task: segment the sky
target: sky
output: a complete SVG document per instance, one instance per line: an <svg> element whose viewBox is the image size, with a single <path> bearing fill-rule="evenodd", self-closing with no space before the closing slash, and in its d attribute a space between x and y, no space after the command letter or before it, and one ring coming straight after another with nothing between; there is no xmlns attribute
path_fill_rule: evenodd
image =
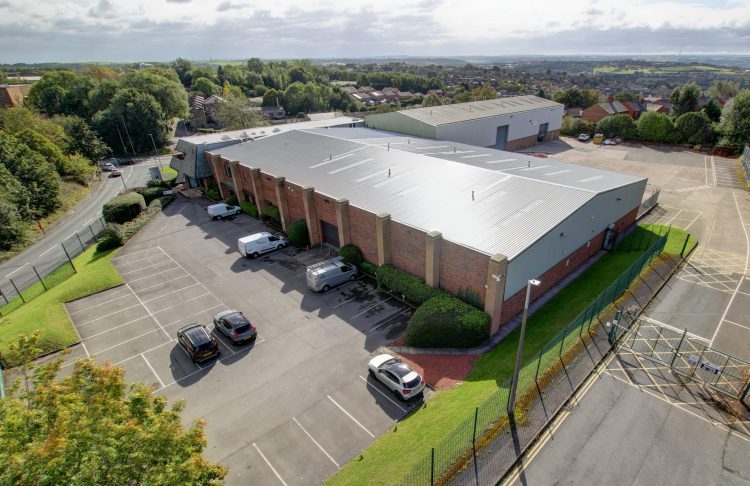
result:
<svg viewBox="0 0 750 486"><path fill-rule="evenodd" d="M385 56L556 55L584 54L637 55L658 54L750 54L750 0L597 0L493 0L483 1L461 0L275 0L271 1L241 0L0 0L0 63L113 61L166 61L181 57L193 60L265 58L351 58Z"/></svg>

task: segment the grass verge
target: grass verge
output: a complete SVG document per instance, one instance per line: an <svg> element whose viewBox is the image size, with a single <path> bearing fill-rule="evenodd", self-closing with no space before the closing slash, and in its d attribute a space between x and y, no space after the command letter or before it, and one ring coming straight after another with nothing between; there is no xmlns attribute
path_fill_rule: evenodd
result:
<svg viewBox="0 0 750 486"><path fill-rule="evenodd" d="M94 246L72 260L78 272L70 278L4 317L0 319L0 353L6 355L10 345L17 342L20 335L24 334L29 335L36 329L41 330L40 348L45 352L53 351L73 344L78 341L78 336L64 307L64 303L121 284L123 280L110 261L116 253L116 249L98 253Z"/></svg>
<svg viewBox="0 0 750 486"><path fill-rule="evenodd" d="M520 332L517 328L494 348L479 358L465 382L450 390L438 391L423 408L400 422L368 447L359 459L352 460L327 481L327 485L396 484L416 465L428 457L431 448L439 444L470 416L473 410L496 392L512 375ZM643 254L644 249L637 251L608 253L528 319L523 359L526 363ZM688 236L686 232L674 228L670 231L667 247L671 253L678 253ZM645 238L655 233L665 233L664 227L649 225L637 228L638 235L630 237Z"/></svg>
<svg viewBox="0 0 750 486"><path fill-rule="evenodd" d="M178 175L178 171L170 167L164 167L161 171L162 178L165 180L175 179Z"/></svg>

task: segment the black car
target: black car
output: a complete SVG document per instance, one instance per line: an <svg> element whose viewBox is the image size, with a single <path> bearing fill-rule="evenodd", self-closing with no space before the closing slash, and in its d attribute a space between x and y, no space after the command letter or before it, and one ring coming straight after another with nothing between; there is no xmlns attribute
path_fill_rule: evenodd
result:
<svg viewBox="0 0 750 486"><path fill-rule="evenodd" d="M241 312L234 310L226 310L215 315L214 319L214 323L217 329L229 338L235 345L254 340L257 336L256 327Z"/></svg>
<svg viewBox="0 0 750 486"><path fill-rule="evenodd" d="M219 350L218 341L213 337L205 326L196 323L180 328L177 333L178 343L187 353L193 362L202 362L219 355Z"/></svg>

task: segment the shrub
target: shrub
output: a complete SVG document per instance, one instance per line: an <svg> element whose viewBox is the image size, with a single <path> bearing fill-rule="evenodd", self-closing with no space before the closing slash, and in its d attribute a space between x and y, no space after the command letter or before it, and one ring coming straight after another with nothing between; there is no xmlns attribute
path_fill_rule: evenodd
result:
<svg viewBox="0 0 750 486"><path fill-rule="evenodd" d="M305 220L297 220L290 224L287 229L289 240L293 245L302 248L309 246L309 237L307 225Z"/></svg>
<svg viewBox="0 0 750 486"><path fill-rule="evenodd" d="M259 216L258 210L256 205L249 202L243 202L239 203L239 205L245 214L247 214L257 219Z"/></svg>
<svg viewBox="0 0 750 486"><path fill-rule="evenodd" d="M409 301L419 305L436 296L446 294L440 290L427 285L420 279L406 272L399 270L388 264L385 264L378 267L376 273L378 285L383 287L397 295L402 296Z"/></svg>
<svg viewBox="0 0 750 486"><path fill-rule="evenodd" d="M280 211L276 206L269 204L264 208L263 213L264 220L266 219L275 221L277 223L281 222Z"/></svg>
<svg viewBox="0 0 750 486"><path fill-rule="evenodd" d="M97 237L97 251L104 251L121 246L126 242L123 226L121 224L113 223L108 223L102 230Z"/></svg>
<svg viewBox="0 0 750 486"><path fill-rule="evenodd" d="M671 118L667 115L663 113L651 112L647 112L642 114L638 121L637 125L638 133L641 139L653 142L669 142L673 141L675 137L674 130L674 125Z"/></svg>
<svg viewBox="0 0 750 486"><path fill-rule="evenodd" d="M221 199L221 195L219 190L218 187L214 186L209 186L204 189L204 195L209 199L213 201L217 201Z"/></svg>
<svg viewBox="0 0 750 486"><path fill-rule="evenodd" d="M456 297L468 304L478 309L483 310L483 305L481 297L477 291L472 288L468 287L460 287L456 293Z"/></svg>
<svg viewBox="0 0 750 486"><path fill-rule="evenodd" d="M146 207L145 200L143 196L135 192L131 192L126 194L116 197L104 204L102 211L104 219L107 222L122 224L132 220L140 214Z"/></svg>
<svg viewBox="0 0 750 486"><path fill-rule="evenodd" d="M560 133L563 135L576 136L582 133L591 133L594 127L590 124L584 120L580 118L568 117L564 117L560 130Z"/></svg>
<svg viewBox="0 0 750 486"><path fill-rule="evenodd" d="M362 263L363 259L361 251L357 246L350 244L342 246L339 252L344 261L349 264L353 265L357 267Z"/></svg>
<svg viewBox="0 0 750 486"><path fill-rule="evenodd" d="M368 261L362 261L359 265L359 269L363 272L371 276L376 276L378 267L374 264Z"/></svg>
<svg viewBox="0 0 750 486"><path fill-rule="evenodd" d="M239 204L238 197L237 199L236 195L230 195L226 200L226 204L229 205L234 206L238 206Z"/></svg>
<svg viewBox="0 0 750 486"><path fill-rule="evenodd" d="M479 345L489 337L490 320L489 316L456 298L445 294L430 299L418 308L412 316L405 332L406 343L411 346L422 347L442 347L467 348Z"/></svg>
<svg viewBox="0 0 750 486"><path fill-rule="evenodd" d="M596 131L605 135L605 137L614 136L619 136L626 139L630 139L635 138L637 134L635 124L632 118L626 113L604 117L596 124Z"/></svg>
<svg viewBox="0 0 750 486"><path fill-rule="evenodd" d="M163 196L152 201L149 205L147 210L139 215L139 217L123 226L125 241L129 240L133 236L157 215L176 197L173 196Z"/></svg>
<svg viewBox="0 0 750 486"><path fill-rule="evenodd" d="M152 179L147 182L147 187L157 187L166 188L168 189L172 187L172 184L175 178L168 180Z"/></svg>
<svg viewBox="0 0 750 486"><path fill-rule="evenodd" d="M145 201L146 205L149 205L153 200L157 199L163 196L164 187L159 186L157 187L152 187L138 188L134 190L143 196Z"/></svg>

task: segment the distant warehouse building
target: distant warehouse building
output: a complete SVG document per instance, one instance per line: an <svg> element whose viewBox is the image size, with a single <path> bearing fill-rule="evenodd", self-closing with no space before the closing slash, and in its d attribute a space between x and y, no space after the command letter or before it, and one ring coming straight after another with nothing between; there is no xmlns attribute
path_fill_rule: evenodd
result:
<svg viewBox="0 0 750 486"><path fill-rule="evenodd" d="M365 118L365 126L372 128L397 132L426 138L451 141L483 147L492 147L502 150L516 150L531 146L543 140L558 139L564 110L564 105L536 96L518 96L506 98L404 110L394 112L370 115Z"/></svg>
<svg viewBox="0 0 750 486"><path fill-rule="evenodd" d="M336 246L352 243L360 248L365 258L378 265L388 263L425 280L427 284L455 294L462 288L477 291L492 319L492 333L522 310L526 281L534 277L543 283L533 291L536 298L601 248L607 231L621 231L634 222L647 182L644 178L492 149L412 137L363 128L332 128L290 131L217 149L205 154L216 182L226 198L229 187L240 188L236 193L258 205L260 210L270 204L278 207L284 229L294 220L306 220L312 245L326 243Z"/></svg>

